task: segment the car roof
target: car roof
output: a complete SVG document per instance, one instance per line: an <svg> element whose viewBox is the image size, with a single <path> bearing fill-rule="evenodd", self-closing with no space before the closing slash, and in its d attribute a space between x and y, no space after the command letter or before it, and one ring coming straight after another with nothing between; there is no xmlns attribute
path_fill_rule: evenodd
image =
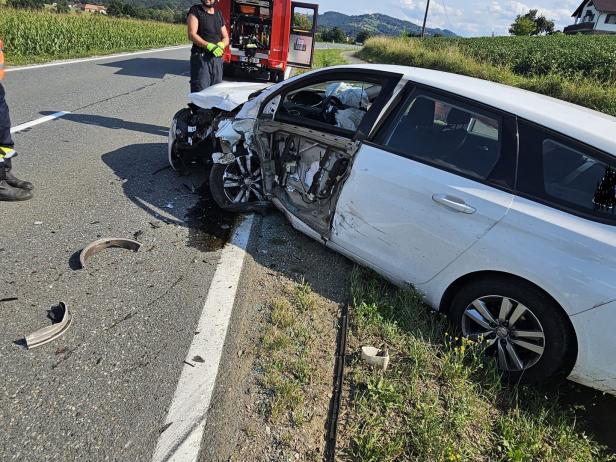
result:
<svg viewBox="0 0 616 462"><path fill-rule="evenodd" d="M406 80L440 89L470 99L515 115L595 147L616 157L616 118L606 114L550 97L529 91L485 80L440 71L406 66L363 64L361 65L337 66L338 68L365 69L402 74Z"/></svg>

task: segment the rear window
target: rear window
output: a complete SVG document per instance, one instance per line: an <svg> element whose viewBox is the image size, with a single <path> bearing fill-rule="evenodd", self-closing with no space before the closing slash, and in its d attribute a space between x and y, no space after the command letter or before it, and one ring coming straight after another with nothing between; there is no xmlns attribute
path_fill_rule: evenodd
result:
<svg viewBox="0 0 616 462"><path fill-rule="evenodd" d="M616 159L557 135L545 132L535 127L521 125L520 134L520 162L518 186L520 190L548 202L552 205L583 214L587 218L616 223Z"/></svg>

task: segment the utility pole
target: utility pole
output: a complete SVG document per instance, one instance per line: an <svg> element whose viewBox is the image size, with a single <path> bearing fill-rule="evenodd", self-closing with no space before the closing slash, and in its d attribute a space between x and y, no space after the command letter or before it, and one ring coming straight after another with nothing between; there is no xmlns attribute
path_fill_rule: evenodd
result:
<svg viewBox="0 0 616 462"><path fill-rule="evenodd" d="M426 27L427 20L430 4L430 0L427 0L426 10L425 13L422 30L421 33L421 38L424 38Z"/></svg>

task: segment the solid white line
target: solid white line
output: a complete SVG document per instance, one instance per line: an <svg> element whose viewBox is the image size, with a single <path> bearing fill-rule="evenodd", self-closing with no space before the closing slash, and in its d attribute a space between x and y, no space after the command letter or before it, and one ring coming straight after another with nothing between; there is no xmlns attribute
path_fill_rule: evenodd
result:
<svg viewBox="0 0 616 462"><path fill-rule="evenodd" d="M254 218L251 214L238 226L230 242L222 251L221 258L213 278L197 328L197 332L189 349L183 369L165 423L166 428L159 438L153 457L153 462L192 462L197 460L207 416L222 355L225 340L235 300L248 242ZM198 355L204 362L194 361Z"/></svg>
<svg viewBox="0 0 616 462"><path fill-rule="evenodd" d="M9 67L4 71L9 72L14 72L44 68L65 65L103 60L122 57L146 54L190 48L190 45L183 45L179 46L169 47L155 49L144 51L122 53L86 58L82 58L67 60L55 61L50 63L13 67Z"/></svg>
<svg viewBox="0 0 616 462"><path fill-rule="evenodd" d="M10 128L10 133L16 133L27 129L45 122L50 121L71 113L72 112L66 111L61 111L26 123L15 126Z"/></svg>

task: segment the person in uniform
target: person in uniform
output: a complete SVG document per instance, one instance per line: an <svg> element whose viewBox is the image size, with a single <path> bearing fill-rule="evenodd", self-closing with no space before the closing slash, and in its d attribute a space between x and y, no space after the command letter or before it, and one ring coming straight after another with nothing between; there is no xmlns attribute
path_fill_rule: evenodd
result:
<svg viewBox="0 0 616 462"><path fill-rule="evenodd" d="M229 37L222 13L216 8L217 0L202 0L202 3L191 7L187 16L188 35L189 39L193 43L190 60L191 76L190 82L191 92L199 92L211 86L222 82L223 74L223 56L225 48L229 45Z"/></svg>
<svg viewBox="0 0 616 462"><path fill-rule="evenodd" d="M32 193L33 185L29 182L21 180L15 177L12 172L12 158L17 155L14 149L14 144L10 133L11 125L8 106L5 99L5 90L1 82L4 76L4 64L3 43L0 39L0 201L22 201L32 198Z"/></svg>

